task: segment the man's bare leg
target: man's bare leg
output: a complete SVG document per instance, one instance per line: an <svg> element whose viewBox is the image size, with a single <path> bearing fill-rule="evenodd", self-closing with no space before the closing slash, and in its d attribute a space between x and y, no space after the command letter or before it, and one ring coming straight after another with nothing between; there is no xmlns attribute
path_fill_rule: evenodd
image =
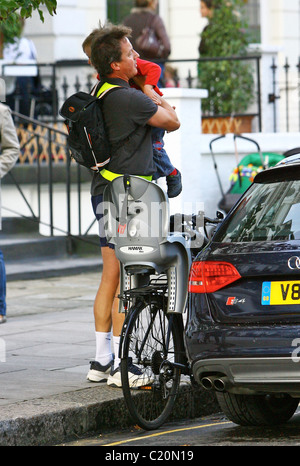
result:
<svg viewBox="0 0 300 466"><path fill-rule="evenodd" d="M91 369L88 374L88 379L92 381L101 382L106 380L112 364L111 341L111 331L113 325L113 332L116 338L115 342L118 351L119 338L124 320L124 315L118 312L119 305L119 301L117 297L119 290L120 269L119 262L115 255L114 249L107 247L101 247L103 262L103 268L101 280L95 299L94 304L95 333L96 337L96 351L95 362L91 362Z"/></svg>

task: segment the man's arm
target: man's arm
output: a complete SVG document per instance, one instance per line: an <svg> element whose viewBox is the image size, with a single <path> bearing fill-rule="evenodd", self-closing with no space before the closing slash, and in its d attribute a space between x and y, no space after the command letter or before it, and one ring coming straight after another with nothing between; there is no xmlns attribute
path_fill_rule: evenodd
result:
<svg viewBox="0 0 300 466"><path fill-rule="evenodd" d="M152 116L148 122L150 126L161 128L169 132L177 130L180 126L180 122L178 118L174 108L167 103L165 99L161 98L161 102L156 113Z"/></svg>
<svg viewBox="0 0 300 466"><path fill-rule="evenodd" d="M11 113L9 108L1 104L0 113L0 129L1 143L0 164L0 178L2 178L15 164L19 156L20 151L20 147L13 120L11 116Z"/></svg>

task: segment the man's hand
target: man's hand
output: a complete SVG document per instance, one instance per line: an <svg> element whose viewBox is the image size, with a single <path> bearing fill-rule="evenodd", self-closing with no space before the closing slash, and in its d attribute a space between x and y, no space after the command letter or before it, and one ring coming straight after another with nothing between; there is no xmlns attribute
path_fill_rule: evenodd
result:
<svg viewBox="0 0 300 466"><path fill-rule="evenodd" d="M158 110L148 122L150 126L158 127L164 129L169 132L177 130L180 126L180 122L178 118L174 107L171 106L165 99L161 98L161 103L158 107Z"/></svg>

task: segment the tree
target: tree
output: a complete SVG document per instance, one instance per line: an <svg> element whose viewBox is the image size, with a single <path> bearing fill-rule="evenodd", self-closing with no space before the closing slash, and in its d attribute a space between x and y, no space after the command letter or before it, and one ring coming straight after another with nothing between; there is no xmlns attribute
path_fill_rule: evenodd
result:
<svg viewBox="0 0 300 466"><path fill-rule="evenodd" d="M0 58L3 57L3 44L6 42L13 42L14 38L20 36L21 30L20 17L24 19L31 17L34 11L38 11L41 21L44 21L44 17L42 9L44 6L51 16L56 13L57 0L2 0L0 6Z"/></svg>
<svg viewBox="0 0 300 466"><path fill-rule="evenodd" d="M221 61L199 62L199 87L209 90L209 98L202 101L203 110L206 114L213 115L221 115L236 114L244 112L253 101L253 90L254 86L252 68L248 62L240 60L236 61ZM246 56L249 39L246 33L247 26L241 14L243 0L217 0L212 17L207 28L205 28L201 35L201 40L205 45L201 54L200 58Z"/></svg>

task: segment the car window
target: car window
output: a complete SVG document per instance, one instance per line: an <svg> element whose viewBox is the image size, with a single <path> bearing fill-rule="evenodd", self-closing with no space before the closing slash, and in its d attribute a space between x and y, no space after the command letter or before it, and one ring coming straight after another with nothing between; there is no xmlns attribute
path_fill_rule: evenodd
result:
<svg viewBox="0 0 300 466"><path fill-rule="evenodd" d="M290 180L264 184L253 184L238 207L216 234L214 241L223 242L242 242L265 241L275 241L300 239L300 180Z"/></svg>

